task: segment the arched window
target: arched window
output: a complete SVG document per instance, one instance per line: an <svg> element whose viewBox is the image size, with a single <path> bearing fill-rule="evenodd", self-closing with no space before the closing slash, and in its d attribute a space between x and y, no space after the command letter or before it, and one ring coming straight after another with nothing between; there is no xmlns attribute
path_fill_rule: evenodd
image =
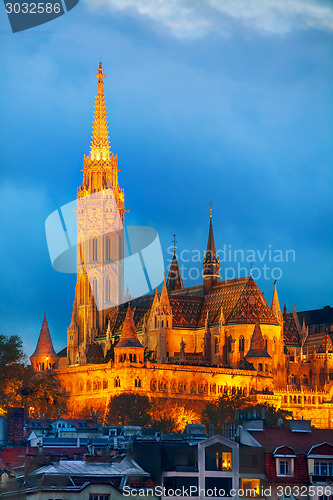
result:
<svg viewBox="0 0 333 500"><path fill-rule="evenodd" d="M264 338L264 344L266 351L268 348L268 339L266 335Z"/></svg>
<svg viewBox="0 0 333 500"><path fill-rule="evenodd" d="M141 387L141 380L140 378L136 378L135 381L135 387Z"/></svg>
<svg viewBox="0 0 333 500"><path fill-rule="evenodd" d="M244 352L244 346L245 344L243 335L241 335L239 339L239 350L240 352Z"/></svg>
<svg viewBox="0 0 333 500"><path fill-rule="evenodd" d="M121 384L120 381L119 377L116 377L114 380L114 387L120 387Z"/></svg>
<svg viewBox="0 0 333 500"><path fill-rule="evenodd" d="M258 363L258 371L263 371L263 364L262 363Z"/></svg>
<svg viewBox="0 0 333 500"><path fill-rule="evenodd" d="M103 382L103 388L104 390L108 388L108 380L104 379Z"/></svg>
<svg viewBox="0 0 333 500"><path fill-rule="evenodd" d="M232 348L232 336L230 336L232 335L228 336L227 341L227 351L230 352L231 352Z"/></svg>
<svg viewBox="0 0 333 500"><path fill-rule="evenodd" d="M105 302L110 302L110 280L108 276L107 276L105 280Z"/></svg>
<svg viewBox="0 0 333 500"><path fill-rule="evenodd" d="M110 236L107 236L105 242L105 259L106 261L110 261L111 259L111 245Z"/></svg>
<svg viewBox="0 0 333 500"><path fill-rule="evenodd" d="M97 301L97 281L96 277L94 277L92 283L92 289L93 295L95 299L96 303Z"/></svg>
<svg viewBox="0 0 333 500"><path fill-rule="evenodd" d="M92 241L92 259L90 260L94 261L97 261L97 237L94 237Z"/></svg>
<svg viewBox="0 0 333 500"><path fill-rule="evenodd" d="M91 391L91 382L88 380L86 384L86 388L87 392Z"/></svg>

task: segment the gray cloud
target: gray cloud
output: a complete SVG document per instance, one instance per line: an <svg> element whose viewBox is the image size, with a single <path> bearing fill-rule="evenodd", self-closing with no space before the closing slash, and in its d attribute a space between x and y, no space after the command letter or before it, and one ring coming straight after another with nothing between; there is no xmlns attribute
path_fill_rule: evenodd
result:
<svg viewBox="0 0 333 500"><path fill-rule="evenodd" d="M227 35L230 31L230 20L251 29L264 34L284 34L296 29L310 29L333 30L333 7L324 0L196 0L89 0L89 5L96 8L108 6L112 9L123 11L128 11L141 15L146 16L170 29L177 37L200 37L212 32L218 32L223 35Z"/></svg>

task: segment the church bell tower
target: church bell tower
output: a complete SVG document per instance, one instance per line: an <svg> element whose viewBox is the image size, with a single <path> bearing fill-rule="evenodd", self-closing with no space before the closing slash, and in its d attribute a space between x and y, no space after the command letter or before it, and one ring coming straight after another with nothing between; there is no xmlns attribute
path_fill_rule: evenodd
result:
<svg viewBox="0 0 333 500"><path fill-rule="evenodd" d="M67 331L68 365L84 364L88 361L87 354L89 346L94 343L94 338L103 331L106 324L106 310L123 302L123 269L122 265L124 253L123 235L124 217L124 191L118 185L118 157L111 152L110 146L104 90L104 76L102 63L99 63L97 74L97 93L95 101L95 107L92 138L90 151L88 156L84 156L82 185L77 188L77 283L71 323Z"/></svg>

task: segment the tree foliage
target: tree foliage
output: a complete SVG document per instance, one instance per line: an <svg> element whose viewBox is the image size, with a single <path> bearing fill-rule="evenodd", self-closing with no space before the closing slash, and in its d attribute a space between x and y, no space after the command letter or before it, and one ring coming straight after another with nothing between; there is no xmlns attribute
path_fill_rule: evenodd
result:
<svg viewBox="0 0 333 500"><path fill-rule="evenodd" d="M238 410L240 410L253 405L245 396L237 394L232 394L228 395L224 394L218 398L208 403L202 413L202 422L207 428L210 424L214 425L215 432L221 432L223 424L235 422Z"/></svg>
<svg viewBox="0 0 333 500"><path fill-rule="evenodd" d="M0 374L1 378L0 391L0 415L4 415L9 407L24 407L26 411L26 415L32 415L36 417L56 417L59 410L65 412L67 404L67 396L65 392L61 387L57 379L50 371L34 373L32 367L24 365L24 356L21 339L15 335L10 336L0 335Z"/></svg>
<svg viewBox="0 0 333 500"><path fill-rule="evenodd" d="M150 411L152 406L148 396L137 394L125 393L113 397L110 401L106 418L107 425L131 425L146 426L150 425L152 419L151 418Z"/></svg>
<svg viewBox="0 0 333 500"><path fill-rule="evenodd" d="M280 409L276 409L275 407L270 405L266 403L264 406L265 408L265 425L268 427L279 427L287 425L287 421L291 419L293 415L294 414L290 411Z"/></svg>

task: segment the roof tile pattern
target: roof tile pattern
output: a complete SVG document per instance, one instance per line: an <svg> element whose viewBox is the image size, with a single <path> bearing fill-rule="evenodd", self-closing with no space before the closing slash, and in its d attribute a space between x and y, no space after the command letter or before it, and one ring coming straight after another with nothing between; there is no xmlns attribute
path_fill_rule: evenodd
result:
<svg viewBox="0 0 333 500"><path fill-rule="evenodd" d="M300 344L300 333L294 317L292 313L285 313L284 316L283 328L283 332L284 340L286 345L294 345L299 346Z"/></svg>

